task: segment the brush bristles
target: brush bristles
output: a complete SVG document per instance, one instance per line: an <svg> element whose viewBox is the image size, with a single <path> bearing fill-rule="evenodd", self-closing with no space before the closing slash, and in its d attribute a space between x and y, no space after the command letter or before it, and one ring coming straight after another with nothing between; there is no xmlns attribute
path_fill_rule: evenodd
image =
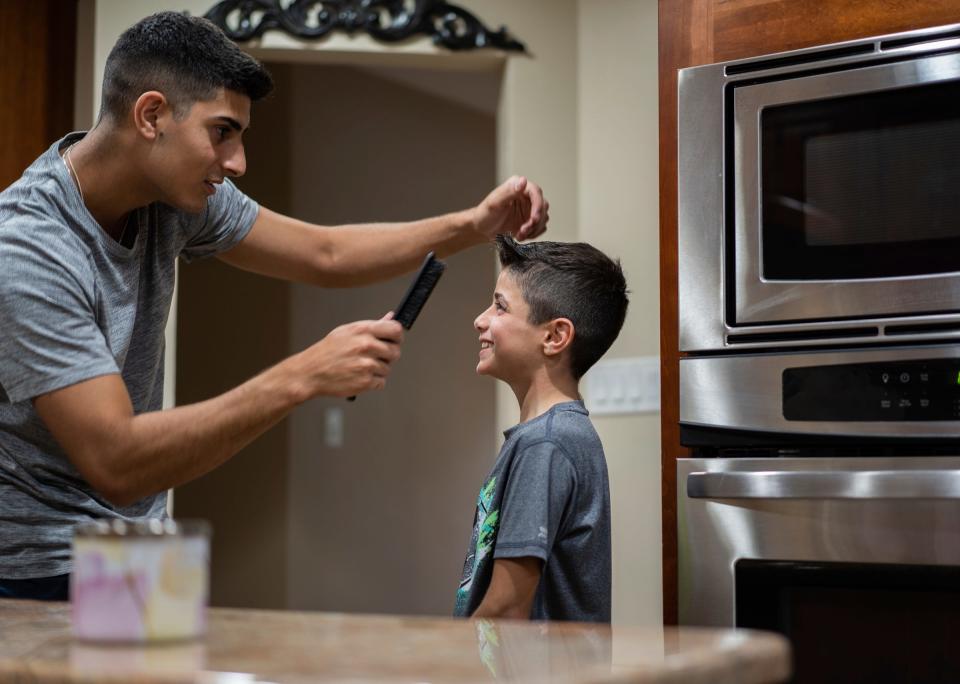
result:
<svg viewBox="0 0 960 684"><path fill-rule="evenodd" d="M406 329L410 329L415 321L445 269L445 263L430 258L425 265L401 304L395 312L394 318Z"/></svg>

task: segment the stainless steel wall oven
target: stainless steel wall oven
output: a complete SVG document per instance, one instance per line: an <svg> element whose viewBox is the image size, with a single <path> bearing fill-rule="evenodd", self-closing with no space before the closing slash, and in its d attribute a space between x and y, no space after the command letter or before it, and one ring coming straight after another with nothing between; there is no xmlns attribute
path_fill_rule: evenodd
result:
<svg viewBox="0 0 960 684"><path fill-rule="evenodd" d="M678 467L680 577L680 618L682 624L734 626L774 630L784 634L792 641L794 681L799 683L914 683L960 681L960 654L956 645L960 618L960 457L920 457L914 460L864 457L815 460L801 458L681 458Z"/></svg>
<svg viewBox="0 0 960 684"><path fill-rule="evenodd" d="M679 77L680 430L693 456L677 462L681 623L769 628L786 633L793 642L795 682L919 682L960 681L960 649L952 647L960 624L960 24L682 70Z"/></svg>

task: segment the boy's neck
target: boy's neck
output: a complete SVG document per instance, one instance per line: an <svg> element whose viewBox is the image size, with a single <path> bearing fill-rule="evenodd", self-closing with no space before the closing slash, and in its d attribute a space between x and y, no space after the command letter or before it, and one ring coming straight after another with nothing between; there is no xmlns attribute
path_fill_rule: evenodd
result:
<svg viewBox="0 0 960 684"><path fill-rule="evenodd" d="M552 369L543 368L526 382L510 383L517 398L520 409L520 422L526 422L547 412L554 406L561 403L581 400L577 380L572 377L566 369Z"/></svg>

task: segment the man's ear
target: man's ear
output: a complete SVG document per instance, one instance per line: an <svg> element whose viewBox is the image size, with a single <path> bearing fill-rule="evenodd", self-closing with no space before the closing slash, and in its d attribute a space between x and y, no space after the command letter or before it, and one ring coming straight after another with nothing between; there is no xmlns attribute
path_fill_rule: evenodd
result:
<svg viewBox="0 0 960 684"><path fill-rule="evenodd" d="M569 347L575 336L575 329L571 321L566 318L558 318L552 320L545 324L545 332L543 342L543 351L546 356L555 356L560 354Z"/></svg>
<svg viewBox="0 0 960 684"><path fill-rule="evenodd" d="M166 118L172 113L170 105L164 94L158 91L148 91L141 94L133 106L133 117L135 127L140 135L149 140L154 140L162 135Z"/></svg>

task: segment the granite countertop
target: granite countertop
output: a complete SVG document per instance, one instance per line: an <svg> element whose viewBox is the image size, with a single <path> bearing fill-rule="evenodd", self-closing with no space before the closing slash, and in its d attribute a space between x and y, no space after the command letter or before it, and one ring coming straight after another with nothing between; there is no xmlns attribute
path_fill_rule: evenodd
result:
<svg viewBox="0 0 960 684"><path fill-rule="evenodd" d="M197 683L370 681L391 682L486 682L496 680L519 682L641 682L699 684L765 684L784 681L789 674L789 648L785 639L776 634L730 629L611 627L572 623L534 623L503 620L479 620L210 608L208 633L204 640L176 645L100 646L75 641L70 634L70 604L0 600L0 682L193 682Z"/></svg>

